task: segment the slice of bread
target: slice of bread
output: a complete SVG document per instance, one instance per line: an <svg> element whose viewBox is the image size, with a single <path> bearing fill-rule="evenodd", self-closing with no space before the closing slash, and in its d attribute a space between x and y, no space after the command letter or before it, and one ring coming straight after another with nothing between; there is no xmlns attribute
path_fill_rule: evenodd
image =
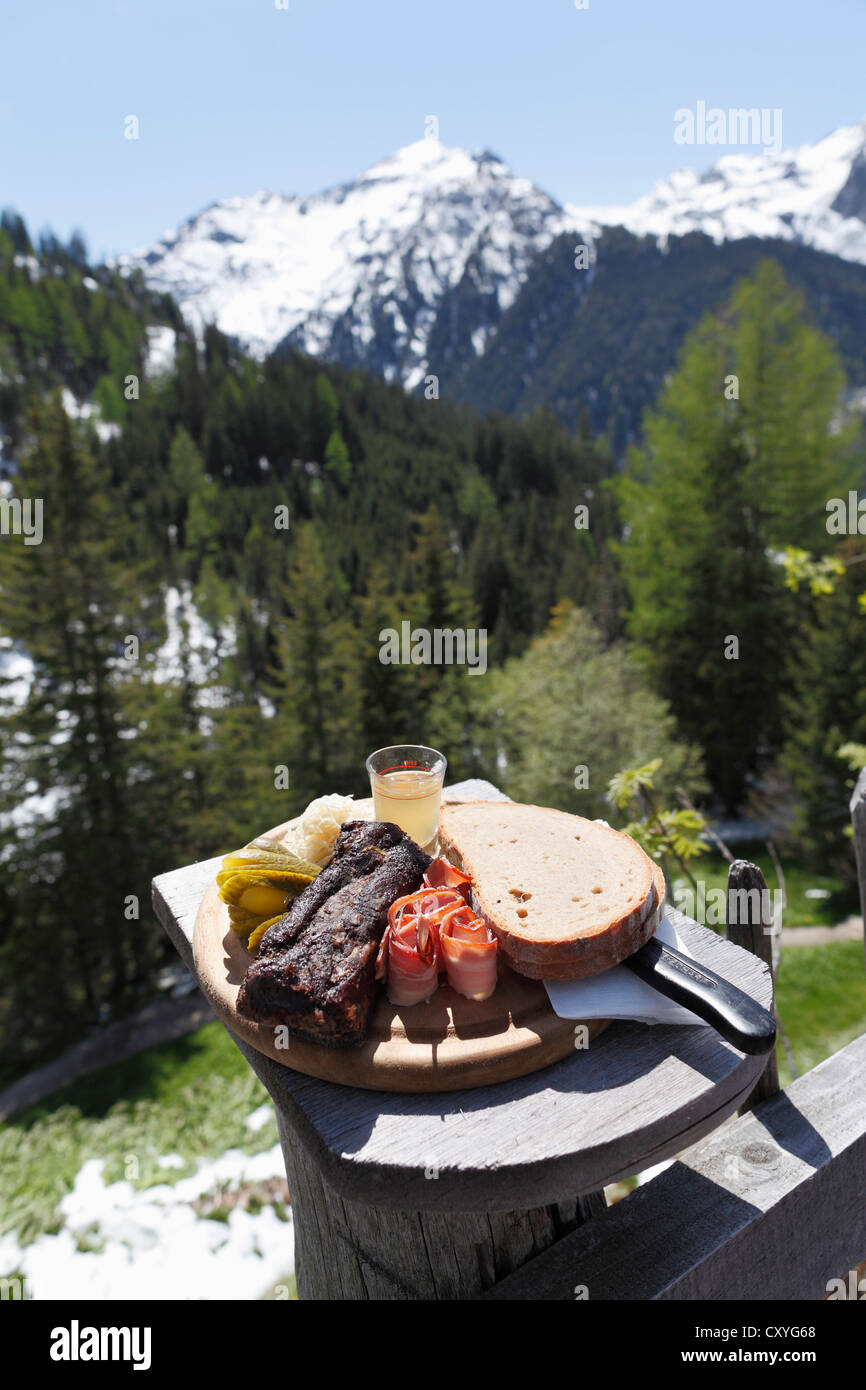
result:
<svg viewBox="0 0 866 1390"><path fill-rule="evenodd" d="M500 955L502 963L506 964L513 970L529 978L539 980L562 981L588 977L584 973L578 973L573 961L548 961L544 962L515 959L506 952L500 943ZM644 925L646 929L646 940L651 939L657 929L663 913L663 906L658 906L650 915Z"/></svg>
<svg viewBox="0 0 866 1390"><path fill-rule="evenodd" d="M552 965L556 964L565 965L573 962L574 952L570 942L564 946L549 947L543 944L527 943L510 939L502 942L501 947L503 955L519 963ZM665 885L663 873L659 865L650 860L653 879L653 889L646 901L645 918L653 913L654 921L650 935L654 932L662 913L665 894ZM566 974L559 978L569 978Z"/></svg>
<svg viewBox="0 0 866 1390"><path fill-rule="evenodd" d="M439 840L442 852L473 879L473 906L498 937L503 959L514 969L535 978L579 978L603 972L634 952L651 937L658 923L660 871L632 839L608 827L552 809L516 803L475 801L442 805Z"/></svg>

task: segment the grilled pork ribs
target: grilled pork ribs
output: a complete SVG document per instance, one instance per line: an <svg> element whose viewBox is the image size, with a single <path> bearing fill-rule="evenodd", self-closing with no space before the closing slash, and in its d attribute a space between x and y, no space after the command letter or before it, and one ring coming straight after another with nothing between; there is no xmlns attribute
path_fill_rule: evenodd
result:
<svg viewBox="0 0 866 1390"><path fill-rule="evenodd" d="M249 1019L273 1025L285 1025L294 1032L338 1047L361 1043L367 1032L376 993L375 966L379 946L387 924L388 908L397 898L416 891L431 860L397 825L383 822L349 821L342 827L331 862L293 902L288 912L265 933L256 958L247 969L237 1000L238 1012Z"/></svg>

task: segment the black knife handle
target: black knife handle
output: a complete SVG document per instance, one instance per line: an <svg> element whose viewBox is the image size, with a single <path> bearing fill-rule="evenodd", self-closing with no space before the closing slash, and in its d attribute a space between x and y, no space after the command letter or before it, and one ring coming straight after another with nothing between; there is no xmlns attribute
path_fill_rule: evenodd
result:
<svg viewBox="0 0 866 1390"><path fill-rule="evenodd" d="M679 951L654 938L622 962L654 989L684 1006L713 1026L728 1042L747 1055L760 1055L770 1051L775 1044L776 1030L774 1016L740 989Z"/></svg>

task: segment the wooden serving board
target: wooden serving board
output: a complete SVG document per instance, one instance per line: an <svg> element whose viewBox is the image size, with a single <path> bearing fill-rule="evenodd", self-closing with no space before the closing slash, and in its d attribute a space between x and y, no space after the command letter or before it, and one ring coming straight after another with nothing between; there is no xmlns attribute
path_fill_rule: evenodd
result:
<svg viewBox="0 0 866 1390"><path fill-rule="evenodd" d="M592 1020L583 1025L556 1016L542 984L519 975L500 962L498 986L490 998L482 1002L469 1001L443 983L428 1003L408 1007L391 1005L381 988L365 1043L352 1048L332 1048L247 1019L237 1013L236 1002L241 981L251 958L242 939L231 928L226 905L221 902L214 879L200 905L194 926L193 947L198 980L211 1006L229 1029L265 1055L295 1071L345 1085L385 1091L430 1092L457 1090L508 1080L537 1070L570 1054L575 1048L576 1029L586 1027L588 1040L607 1028L607 1020ZM293 822L289 822L266 833L278 839ZM372 803L361 801L358 808L366 808Z"/></svg>

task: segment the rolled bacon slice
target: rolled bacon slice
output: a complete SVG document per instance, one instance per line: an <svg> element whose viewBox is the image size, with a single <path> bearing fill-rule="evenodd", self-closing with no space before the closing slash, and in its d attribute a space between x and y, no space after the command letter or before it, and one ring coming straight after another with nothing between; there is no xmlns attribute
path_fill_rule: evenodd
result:
<svg viewBox="0 0 866 1390"><path fill-rule="evenodd" d="M463 906L462 896L454 890L425 888L396 900L389 909L387 926L377 958L376 979L387 979L387 994L390 1002L397 1005L409 1005L427 1001L437 989L442 965L439 930L441 921L448 912Z"/></svg>
<svg viewBox="0 0 866 1390"><path fill-rule="evenodd" d="M474 1001L486 1000L494 991L497 981L497 940L486 924L464 904L446 913L439 927L440 946L449 984L455 991Z"/></svg>
<svg viewBox="0 0 866 1390"><path fill-rule="evenodd" d="M453 889L460 893L466 903L470 903L471 877L458 869L445 858L440 857L432 860L425 873L423 881L425 885L431 888L444 888Z"/></svg>

